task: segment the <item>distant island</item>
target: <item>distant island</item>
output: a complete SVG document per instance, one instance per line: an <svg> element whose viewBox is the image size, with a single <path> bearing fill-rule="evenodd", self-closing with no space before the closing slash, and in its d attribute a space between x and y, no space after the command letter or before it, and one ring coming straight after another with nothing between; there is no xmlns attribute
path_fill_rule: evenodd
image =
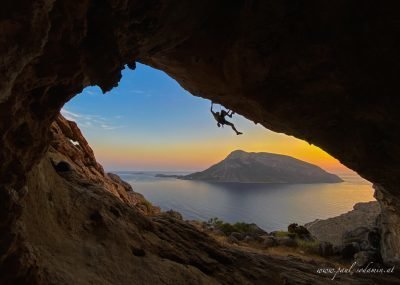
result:
<svg viewBox="0 0 400 285"><path fill-rule="evenodd" d="M171 178L184 179L185 176L181 175L176 175L160 174L156 174L155 177L164 178Z"/></svg>
<svg viewBox="0 0 400 285"><path fill-rule="evenodd" d="M203 171L194 173L187 175L175 175L157 174L156 177L168 177L187 180L195 180L213 182L252 183L291 183L295 184L306 183L339 183L344 181L336 175L329 173L317 166L307 162L285 155L261 152L259 153L247 152L240 150L236 150L229 154L225 159L218 163Z"/></svg>

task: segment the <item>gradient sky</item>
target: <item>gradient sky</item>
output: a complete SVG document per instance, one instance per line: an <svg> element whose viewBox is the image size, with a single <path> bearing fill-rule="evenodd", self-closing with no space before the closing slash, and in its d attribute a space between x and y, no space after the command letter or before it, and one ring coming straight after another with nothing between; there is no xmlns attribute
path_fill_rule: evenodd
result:
<svg viewBox="0 0 400 285"><path fill-rule="evenodd" d="M221 160L233 150L240 149L247 151L280 153L292 156L316 164L329 171L338 172L349 171L343 165L322 150L303 141L287 135L275 133L236 114L230 121L234 122L238 130L245 133L237 137L230 127L218 128L209 110L210 101L193 96L185 90L175 81L163 72L138 63L135 71L125 69L118 87L103 95L99 87L89 87L65 105L62 112L66 118L76 121L95 153L97 160L108 170L144 170L185 171L202 170ZM219 104L215 108L219 110Z"/></svg>

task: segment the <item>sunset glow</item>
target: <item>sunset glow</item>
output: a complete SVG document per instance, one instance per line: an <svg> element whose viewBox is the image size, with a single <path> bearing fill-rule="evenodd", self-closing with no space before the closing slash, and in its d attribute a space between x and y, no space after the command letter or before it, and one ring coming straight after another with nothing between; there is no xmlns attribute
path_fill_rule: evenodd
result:
<svg viewBox="0 0 400 285"><path fill-rule="evenodd" d="M64 107L62 113L69 119L76 121L95 152L97 159L109 170L168 170L172 171L201 170L223 159L232 151L238 149L253 152L269 152L289 155L318 165L326 170L336 172L350 171L335 159L319 148L293 137L272 132L238 115L230 119L244 135L237 137L229 127L218 128L209 110L210 101L193 96L183 89L163 72L139 64L135 71L125 70L119 86L108 93L103 95L98 87L88 87ZM217 111L222 107L216 106Z"/></svg>

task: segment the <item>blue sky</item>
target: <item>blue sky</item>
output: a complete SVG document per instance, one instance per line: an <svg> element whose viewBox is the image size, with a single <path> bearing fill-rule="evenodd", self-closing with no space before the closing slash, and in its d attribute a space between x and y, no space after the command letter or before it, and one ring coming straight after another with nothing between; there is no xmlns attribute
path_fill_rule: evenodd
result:
<svg viewBox="0 0 400 285"><path fill-rule="evenodd" d="M250 121L239 115L235 115L231 120L239 130L245 133L241 136L237 136L229 127L218 128L209 110L211 102L191 95L174 80L163 72L138 63L134 71L127 69L123 70L123 75L118 87L105 94L96 86L88 87L64 106L62 113L69 119L76 121L95 152L97 158L108 170L200 170L222 159L230 152L236 149L241 149L249 151L261 151L281 153L291 155L311 162L318 163L326 168L334 168L341 167L338 162L319 149L304 142L288 136L274 133ZM216 109L221 109L217 104Z"/></svg>

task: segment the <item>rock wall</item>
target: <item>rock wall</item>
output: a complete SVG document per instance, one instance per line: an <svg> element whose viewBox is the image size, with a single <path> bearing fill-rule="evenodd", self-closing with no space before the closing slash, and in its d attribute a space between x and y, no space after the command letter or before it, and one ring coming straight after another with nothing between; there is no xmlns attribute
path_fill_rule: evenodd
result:
<svg viewBox="0 0 400 285"><path fill-rule="evenodd" d="M140 194L133 191L131 185L120 179L118 175L110 173L105 173L103 167L97 162L93 152L88 143L82 134L76 123L65 119L61 114L51 126L52 137L49 150L47 154L56 170L58 170L59 174L65 177L69 180L73 180L83 186L88 185L98 185L114 195L122 201L139 209L146 214L155 214L160 212L159 208L153 206ZM64 167L64 169L57 169Z"/></svg>
<svg viewBox="0 0 400 285"><path fill-rule="evenodd" d="M372 202L360 203L355 204L353 210L338 216L322 220L318 219L312 222L305 224L305 226L310 232L310 233L320 241L324 241L332 243L334 246L338 246L342 245L342 237L345 232L355 230L356 228L363 227L372 228L377 226L377 219L381 212L380 205L375 201Z"/></svg>
<svg viewBox="0 0 400 285"><path fill-rule="evenodd" d="M375 191L375 196L380 205L382 210L379 219L380 227L382 232L381 235L381 253L384 259L388 262L399 262L400 258L400 209L400 202L398 197L393 195L387 191L383 187L378 185L374 185Z"/></svg>

